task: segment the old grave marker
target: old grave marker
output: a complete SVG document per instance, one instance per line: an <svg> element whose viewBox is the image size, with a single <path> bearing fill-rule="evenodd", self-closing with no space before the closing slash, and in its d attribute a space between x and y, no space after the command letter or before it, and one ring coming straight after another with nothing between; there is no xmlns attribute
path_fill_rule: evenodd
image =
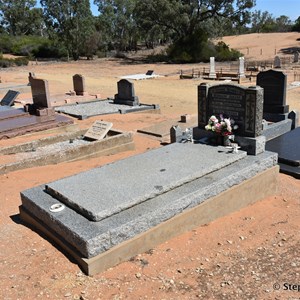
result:
<svg viewBox="0 0 300 300"><path fill-rule="evenodd" d="M85 87L85 80L84 76L83 76L79 74L75 74L73 77L73 87L76 94L77 95L85 95L86 92Z"/></svg>
<svg viewBox="0 0 300 300"><path fill-rule="evenodd" d="M126 79L122 79L117 83L118 89L118 94L115 95L114 102L116 104L121 104L133 106L139 105L139 101L137 96L135 96L134 85L133 83Z"/></svg>
<svg viewBox="0 0 300 300"><path fill-rule="evenodd" d="M47 80L39 79L35 77L30 73L29 80L31 87L33 102L36 108L51 108L50 95L49 93L48 82Z"/></svg>
<svg viewBox="0 0 300 300"><path fill-rule="evenodd" d="M86 138L92 139L95 140L100 140L104 138L113 125L113 123L101 121L95 121L91 127L89 129L84 136Z"/></svg>
<svg viewBox="0 0 300 300"><path fill-rule="evenodd" d="M223 114L226 117L233 119L239 128L235 131L237 135L248 137L256 137L261 135L262 131L263 99L263 89L260 87L252 87L246 88L242 86L222 84L216 85L211 85L205 83L198 85L198 127L204 129L208 122L210 116Z"/></svg>
<svg viewBox="0 0 300 300"><path fill-rule="evenodd" d="M10 90L9 90L3 98L0 103L1 106L12 106L14 105L14 101L20 93L21 92Z"/></svg>

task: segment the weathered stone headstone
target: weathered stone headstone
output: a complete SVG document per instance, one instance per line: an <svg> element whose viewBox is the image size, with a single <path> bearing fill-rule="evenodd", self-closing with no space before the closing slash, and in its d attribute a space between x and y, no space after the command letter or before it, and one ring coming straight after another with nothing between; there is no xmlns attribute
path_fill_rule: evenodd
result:
<svg viewBox="0 0 300 300"><path fill-rule="evenodd" d="M214 79L216 78L215 65L215 57L210 57L210 65L209 78Z"/></svg>
<svg viewBox="0 0 300 300"><path fill-rule="evenodd" d="M299 62L299 53L297 50L294 54L294 58L293 62L295 63Z"/></svg>
<svg viewBox="0 0 300 300"><path fill-rule="evenodd" d="M95 140L99 140L103 139L111 128L112 128L113 124L109 122L99 121L95 121L89 130L85 133L84 137L87 138Z"/></svg>
<svg viewBox="0 0 300 300"><path fill-rule="evenodd" d="M55 119L54 114L55 116L55 112L51 105L49 90L48 85L48 81L46 80L36 78L34 74L30 73L29 74L29 82L31 86L31 90L32 94L33 104L26 104L24 108L24 109L30 113L30 114L48 118Z"/></svg>
<svg viewBox="0 0 300 300"><path fill-rule="evenodd" d="M30 73L29 77L29 81L31 85L31 89L33 101L34 105L38 108L50 108L51 106L49 91L48 85L48 81L43 79L39 79Z"/></svg>
<svg viewBox="0 0 300 300"><path fill-rule="evenodd" d="M246 88L242 86L221 84L222 85L211 85L203 83L198 86L198 127L204 129L208 122L210 116L222 114L226 117L233 119L238 128L234 133L241 136L248 137L256 137L261 135L262 131L263 103L263 89L257 86Z"/></svg>
<svg viewBox="0 0 300 300"><path fill-rule="evenodd" d="M83 76L79 74L75 74L73 77L73 87L76 95L84 95L86 94L85 85L85 80L84 76Z"/></svg>
<svg viewBox="0 0 300 300"><path fill-rule="evenodd" d="M256 84L264 89L264 103L263 107L264 111L264 115L271 114L283 114L288 113L289 107L286 103L287 75L280 71L271 70L266 71L258 73L257 80ZM269 121L273 121L270 118Z"/></svg>
<svg viewBox="0 0 300 300"><path fill-rule="evenodd" d="M274 61L274 68L281 68L281 60L279 56L275 56Z"/></svg>
<svg viewBox="0 0 300 300"><path fill-rule="evenodd" d="M1 106L13 106L14 104L14 102L17 97L20 93L21 92L10 90L9 90L3 98L0 103Z"/></svg>
<svg viewBox="0 0 300 300"><path fill-rule="evenodd" d="M245 61L244 57L239 57L239 68L238 77L240 78L244 78L245 76Z"/></svg>
<svg viewBox="0 0 300 300"><path fill-rule="evenodd" d="M116 104L122 104L126 105L135 106L139 105L139 100L137 96L135 96L134 88L134 84L128 80L126 79L122 79L117 83L118 89L118 94L115 95L114 102Z"/></svg>

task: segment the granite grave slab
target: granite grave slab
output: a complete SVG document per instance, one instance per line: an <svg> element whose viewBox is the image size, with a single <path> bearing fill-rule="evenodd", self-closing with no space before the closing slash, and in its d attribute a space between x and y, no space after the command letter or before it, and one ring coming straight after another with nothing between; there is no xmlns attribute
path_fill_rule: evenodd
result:
<svg viewBox="0 0 300 300"><path fill-rule="evenodd" d="M50 183L46 184L46 192L68 205L87 218L93 221L99 221L129 208L157 195L172 189L177 186L193 180L200 177L209 172L212 172L236 161L246 156L245 152L241 152L235 155L229 155L225 152L219 153L218 147L210 147L210 152L196 144L187 144L184 148L177 144L173 144L167 147L157 149L98 168ZM183 161L186 167L182 167ZM135 188L131 187L133 182ZM220 159L215 159L217 155Z"/></svg>
<svg viewBox="0 0 300 300"><path fill-rule="evenodd" d="M67 205L63 211L54 214L49 209L52 205L62 203L56 198L45 192L44 185L21 192L22 208L28 212L58 235L60 239L78 251L83 257L92 258L133 237L140 233L144 232L165 221L229 189L262 172L271 168L277 164L277 153L265 152L257 156L246 156L211 172L211 168L206 165L202 167L202 163L197 164L203 172L203 176L190 181L183 185L175 186L167 192L163 192L137 205L131 206L98 222L90 220ZM211 152L213 148L219 150L214 153L216 160L220 161L226 156L236 156L223 147L214 147L197 144L197 148L204 157ZM180 149L180 154L190 147L189 144L173 144L164 148ZM189 162L185 159L189 156L184 154L181 158L180 167L188 171L190 167ZM136 181L132 181L125 191L137 188ZM171 164L179 164L170 159ZM153 156L157 156L158 152L154 151ZM147 176L142 178L147 181ZM157 170L150 177L156 174Z"/></svg>
<svg viewBox="0 0 300 300"><path fill-rule="evenodd" d="M113 100L102 100L100 101L96 101L85 103L74 104L65 106L61 106L55 107L55 111L66 114L81 119L85 119L93 116L119 113L123 114L128 113L149 110L158 110L160 105L155 105L141 104L137 106L131 106L123 104L115 104Z"/></svg>

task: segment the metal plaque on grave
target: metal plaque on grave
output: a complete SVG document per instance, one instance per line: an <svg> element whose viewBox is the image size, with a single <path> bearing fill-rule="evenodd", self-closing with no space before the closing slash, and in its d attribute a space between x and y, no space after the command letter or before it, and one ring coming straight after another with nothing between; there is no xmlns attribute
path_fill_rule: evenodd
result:
<svg viewBox="0 0 300 300"><path fill-rule="evenodd" d="M233 119L238 126L238 128L235 132L237 135L251 137L256 137L261 135L262 129L263 101L263 89L259 87L253 87L247 88L235 85L218 85L210 86L207 84L200 84L198 91L198 126L203 129L207 124L210 116L215 115L219 116L221 114L225 117Z"/></svg>
<svg viewBox="0 0 300 300"><path fill-rule="evenodd" d="M280 71L269 70L267 71L258 73L257 80L256 84L264 89L264 113L270 113L279 114L288 113L289 107L286 103L287 76L287 75Z"/></svg>
<svg viewBox="0 0 300 300"><path fill-rule="evenodd" d="M103 139L111 128L112 128L113 124L109 122L99 121L95 121L93 125L89 129L84 136L86 138L97 140L99 140Z"/></svg>
<svg viewBox="0 0 300 300"><path fill-rule="evenodd" d="M14 101L20 93L21 92L10 90L9 90L3 98L0 103L1 106L12 106L14 103Z"/></svg>

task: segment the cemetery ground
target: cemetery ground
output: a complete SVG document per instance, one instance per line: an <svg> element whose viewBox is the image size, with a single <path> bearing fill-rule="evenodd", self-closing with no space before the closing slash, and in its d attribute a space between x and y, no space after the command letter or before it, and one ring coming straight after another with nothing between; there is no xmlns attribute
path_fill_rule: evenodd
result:
<svg viewBox="0 0 300 300"><path fill-rule="evenodd" d="M177 72L181 69L199 67L195 65L147 64L130 60L104 59L91 61L81 61L69 63L33 63L26 67L9 69L1 71L2 83L21 85L28 83L28 72L34 72L37 77L49 80L50 96L66 93L72 89L72 76L77 73L85 76L87 91L91 94L101 94L100 98L113 97L116 92L118 77L131 74L144 73L148 70L154 70L156 74L168 76L157 79L134 81L136 94L142 103L152 104L159 103L161 110L161 114L146 112L121 115L109 115L93 117L82 121L74 120L80 129L88 128L97 120L112 122L113 128L134 132L135 150L107 156L26 169L0 175L0 299L180 299L300 299L300 244L299 240L300 221L300 181L284 174L279 174L278 189L273 196L241 210L172 239L158 246L100 274L89 277L83 274L76 263L59 248L54 245L43 235L39 235L21 222L19 216L20 192L24 190L156 148L161 146L161 139L137 133L136 130L171 119L178 120L182 114L197 114L197 86L203 81L199 79L189 80L180 80ZM288 73L288 82L287 101L291 108L300 111L300 87L294 87L289 84L294 80ZM44 137L52 133L39 132L34 134L0 141L0 147L11 145ZM274 48L266 39L264 44L269 46L269 55L265 48L263 52L264 59L274 58ZM30 90L25 88L17 99L30 99ZM276 38L276 48L280 48L280 39ZM247 49L246 41L239 47ZM260 45L258 40L256 48L258 50ZM256 59L260 59L258 51ZM254 39L248 39L254 44Z"/></svg>

